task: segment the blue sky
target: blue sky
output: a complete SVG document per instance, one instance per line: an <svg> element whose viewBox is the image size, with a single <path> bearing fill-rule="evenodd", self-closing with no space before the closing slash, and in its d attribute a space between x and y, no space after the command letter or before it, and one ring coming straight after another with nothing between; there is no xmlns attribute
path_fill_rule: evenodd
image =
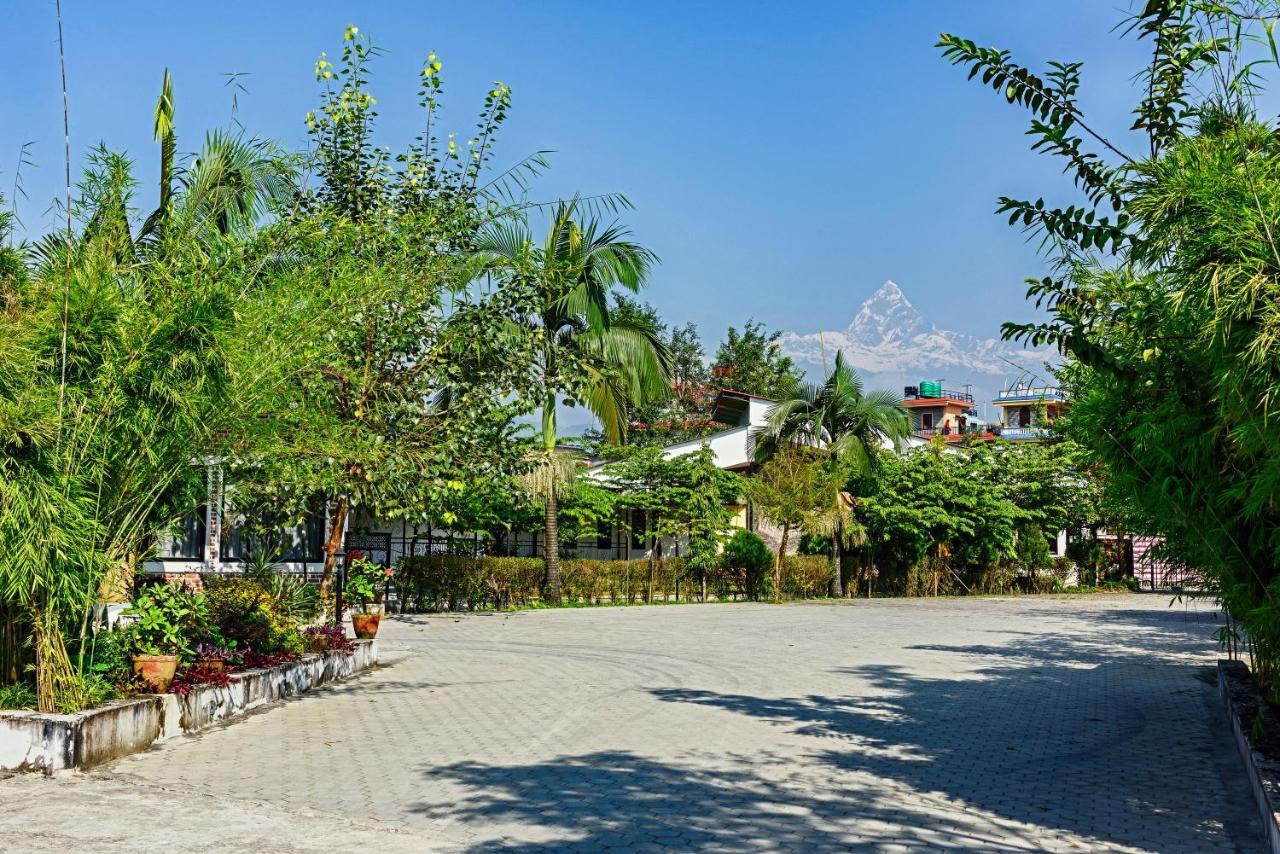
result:
<svg viewBox="0 0 1280 854"><path fill-rule="evenodd" d="M222 2L215 4L63 0L74 155L100 141L134 156L149 205L156 172L151 113L165 66L174 74L180 150L195 150L206 128L228 124L231 96L223 74L245 72L238 117L254 133L294 146L305 145L304 115L317 101L312 65L321 50L337 55L344 26L354 22L388 53L373 68L383 142L396 149L416 133L415 74L428 50L440 53L447 90L446 123L465 139L490 81L500 79L514 89L514 107L500 144L500 161L552 148L553 169L534 186L537 197L618 190L638 206L625 217L637 237L662 257L646 297L673 321L694 320L711 350L727 328L754 316L777 328L811 331L845 326L860 302L888 277L898 282L921 310L942 326L985 336L997 334L1000 321L1030 317L1021 279L1042 271L1034 246L992 213L999 194L1073 199L1056 163L1026 151L1025 116L942 61L933 45L943 30L1011 50L1035 68L1051 58L1086 62L1081 101L1105 131L1123 139L1143 50L1113 32L1127 0L976 2L518 2L454 3ZM0 105L0 192L10 195L19 145L31 139L37 168L23 175L29 198L19 209L29 234L52 223L48 202L61 192L62 131L53 1L34 0L10 6Z"/></svg>

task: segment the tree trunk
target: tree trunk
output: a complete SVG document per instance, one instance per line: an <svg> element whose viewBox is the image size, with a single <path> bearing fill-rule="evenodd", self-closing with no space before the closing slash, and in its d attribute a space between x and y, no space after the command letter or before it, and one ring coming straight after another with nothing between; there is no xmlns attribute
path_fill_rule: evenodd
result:
<svg viewBox="0 0 1280 854"><path fill-rule="evenodd" d="M334 502L330 520L331 526L328 538L323 547L325 558L324 566L320 583L320 596L326 610L328 609L328 595L331 589L335 570L337 553L341 550L346 519L349 508L345 497L340 497ZM336 617L340 620L343 616L337 613Z"/></svg>
<svg viewBox="0 0 1280 854"><path fill-rule="evenodd" d="M831 580L829 593L832 598L843 598L842 569L841 562L842 550L841 546L842 532L842 524L838 523L833 533L832 552L833 571Z"/></svg>
<svg viewBox="0 0 1280 854"><path fill-rule="evenodd" d="M785 556L790 530L789 526L784 524L782 528L782 532L778 554L774 569L774 589L773 594L774 604L781 603L781 593L782 563Z"/></svg>
<svg viewBox="0 0 1280 854"><path fill-rule="evenodd" d="M645 600L647 604L653 604L653 593L655 584L656 566L657 554L660 548L660 542L655 533L649 540L652 544L649 551L648 566L648 574Z"/></svg>
<svg viewBox="0 0 1280 854"><path fill-rule="evenodd" d="M561 587L559 571L558 542L558 511L556 490L553 484L548 492L545 504L544 535L544 552L545 572L543 596L545 601L551 604L559 604L561 600Z"/></svg>

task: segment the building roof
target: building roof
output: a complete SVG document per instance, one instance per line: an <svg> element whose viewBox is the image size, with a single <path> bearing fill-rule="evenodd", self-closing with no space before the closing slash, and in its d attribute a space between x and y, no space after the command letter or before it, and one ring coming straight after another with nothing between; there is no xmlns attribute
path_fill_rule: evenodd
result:
<svg viewBox="0 0 1280 854"><path fill-rule="evenodd" d="M713 405L711 419L723 424L736 425L742 423L744 415L748 413L751 401L770 403L776 402L771 398L730 389L723 389L717 395Z"/></svg>
<svg viewBox="0 0 1280 854"><path fill-rule="evenodd" d="M1019 384L999 392L993 404L998 406L1021 405L1032 403L1068 402L1061 388L1048 386L1034 387L1024 384Z"/></svg>

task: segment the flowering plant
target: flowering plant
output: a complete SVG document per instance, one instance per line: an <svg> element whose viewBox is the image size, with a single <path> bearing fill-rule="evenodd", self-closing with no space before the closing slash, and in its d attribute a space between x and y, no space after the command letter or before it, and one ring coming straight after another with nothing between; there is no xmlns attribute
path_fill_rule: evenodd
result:
<svg viewBox="0 0 1280 854"><path fill-rule="evenodd" d="M283 663L295 661L301 657L299 653L286 651L263 653L250 650L244 653L243 664L244 669L252 669L273 667Z"/></svg>
<svg viewBox="0 0 1280 854"><path fill-rule="evenodd" d="M330 651L352 652L355 648L355 642L346 636L344 629L337 626L326 625L309 627L304 632L311 652L321 653Z"/></svg>
<svg viewBox="0 0 1280 854"><path fill-rule="evenodd" d="M240 653L232 647L202 643L195 647L195 656L198 663L209 662L219 662L230 663L234 659L239 657Z"/></svg>

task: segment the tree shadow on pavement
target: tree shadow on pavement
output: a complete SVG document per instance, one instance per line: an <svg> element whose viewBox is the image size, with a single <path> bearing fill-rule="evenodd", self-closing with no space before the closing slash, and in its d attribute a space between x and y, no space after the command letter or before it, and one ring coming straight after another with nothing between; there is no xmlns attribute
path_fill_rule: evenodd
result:
<svg viewBox="0 0 1280 854"><path fill-rule="evenodd" d="M1010 844L1017 836L946 817L917 812L907 819L908 805L889 801L855 803L843 792L826 792L803 779L787 779L774 773L790 766L787 756L720 757L721 767L661 761L623 751L604 751L530 765L456 764L425 773L430 782L446 781L467 787L467 796L455 804L421 804L412 811L429 819L459 822L491 836L467 846L468 850L514 850L528 852L594 852L614 849L687 851L772 849L795 851L880 850L883 845L922 847L930 843L959 845L969 850L1037 850L1033 838Z"/></svg>
<svg viewBox="0 0 1280 854"><path fill-rule="evenodd" d="M1011 642L973 645L926 644L908 648L953 658L954 667L931 668L931 676L898 665L862 665L837 670L855 682L845 696L766 697L676 688L651 691L661 701L697 704L756 718L797 735L824 739L816 748L823 763L857 779L870 775L920 793L941 793L946 800L997 818L1113 844L1151 850L1257 849L1263 843L1244 772L1227 734L1225 717L1204 677L1204 660L1185 657L1190 652L1204 653L1206 625L1182 626L1176 618L1151 620L1151 612L1079 614L1106 624L1106 636L997 632Z"/></svg>

